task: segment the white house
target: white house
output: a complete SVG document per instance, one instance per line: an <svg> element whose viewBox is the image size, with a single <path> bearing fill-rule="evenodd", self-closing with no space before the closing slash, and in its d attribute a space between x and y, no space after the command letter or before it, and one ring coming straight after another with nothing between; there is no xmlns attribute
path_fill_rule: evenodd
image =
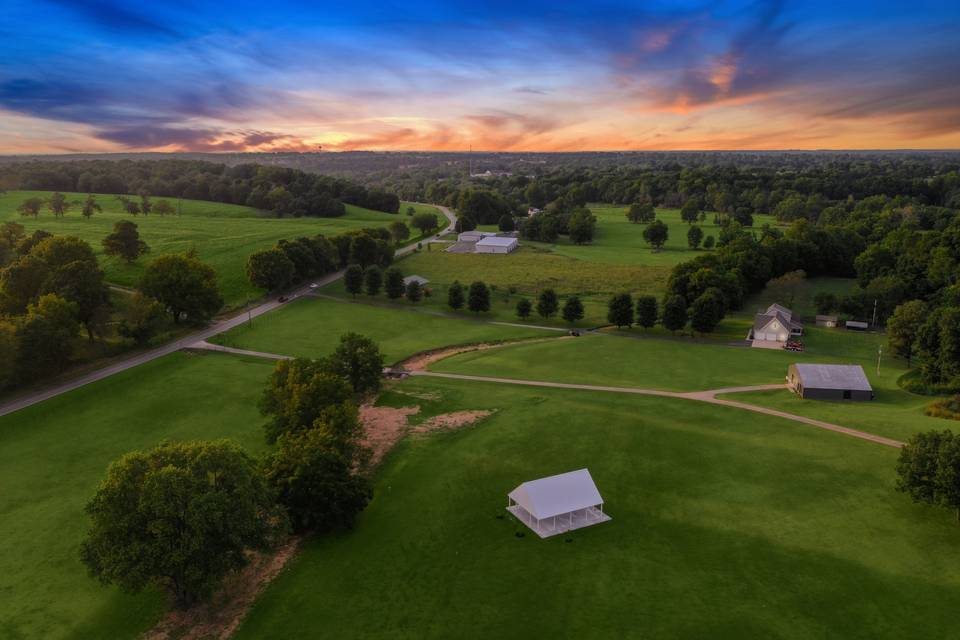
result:
<svg viewBox="0 0 960 640"><path fill-rule="evenodd" d="M582 469L522 483L509 493L507 510L530 528L542 538L608 521L611 517L603 512L603 500L588 470Z"/></svg>
<svg viewBox="0 0 960 640"><path fill-rule="evenodd" d="M510 253L518 247L518 239L513 237L488 236L483 238L476 243L475 250L476 253L504 254Z"/></svg>
<svg viewBox="0 0 960 640"><path fill-rule="evenodd" d="M762 342L774 342L785 343L793 336L800 336L803 332L803 325L792 318L792 311L778 304L771 304L765 312L759 313L755 316L755 321L750 333L749 339Z"/></svg>

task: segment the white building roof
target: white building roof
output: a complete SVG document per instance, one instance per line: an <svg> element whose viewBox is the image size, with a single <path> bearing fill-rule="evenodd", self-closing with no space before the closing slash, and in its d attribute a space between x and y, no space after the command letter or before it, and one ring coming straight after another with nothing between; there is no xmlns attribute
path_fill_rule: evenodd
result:
<svg viewBox="0 0 960 640"><path fill-rule="evenodd" d="M795 364L796 369L804 388L851 390L871 391L872 389L862 367L858 365L799 364Z"/></svg>
<svg viewBox="0 0 960 640"><path fill-rule="evenodd" d="M516 238L510 237L487 236L477 242L477 246L502 246L507 247L515 245L518 242Z"/></svg>
<svg viewBox="0 0 960 640"><path fill-rule="evenodd" d="M429 280L421 276L417 275L411 275L403 278L404 285L408 285L411 282L415 281L422 286L428 284Z"/></svg>
<svg viewBox="0 0 960 640"><path fill-rule="evenodd" d="M540 520L602 504L603 500L588 470L582 469L561 474L525 482L508 494L511 499L522 507L535 518Z"/></svg>

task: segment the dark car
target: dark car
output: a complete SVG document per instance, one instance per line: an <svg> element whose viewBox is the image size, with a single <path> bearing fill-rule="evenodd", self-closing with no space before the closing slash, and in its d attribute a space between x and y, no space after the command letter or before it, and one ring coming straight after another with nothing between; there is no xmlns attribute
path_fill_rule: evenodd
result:
<svg viewBox="0 0 960 640"><path fill-rule="evenodd" d="M570 330L569 333L570 336L574 337L578 337L582 334L577 330Z"/></svg>
<svg viewBox="0 0 960 640"><path fill-rule="evenodd" d="M278 298L278 302L280 303L284 303L288 301L288 298L285 296L281 296Z"/></svg>

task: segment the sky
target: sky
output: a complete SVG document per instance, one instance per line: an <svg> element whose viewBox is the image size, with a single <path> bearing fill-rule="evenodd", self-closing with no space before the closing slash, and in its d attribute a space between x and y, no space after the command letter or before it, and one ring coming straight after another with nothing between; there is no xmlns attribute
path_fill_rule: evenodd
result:
<svg viewBox="0 0 960 640"><path fill-rule="evenodd" d="M305 3L277 0L252 2L0 0L0 153L172 151L461 150L544 151L716 149L807 149L960 148L960 1L677 1L505 2L501 0L376 2L360 0Z"/></svg>

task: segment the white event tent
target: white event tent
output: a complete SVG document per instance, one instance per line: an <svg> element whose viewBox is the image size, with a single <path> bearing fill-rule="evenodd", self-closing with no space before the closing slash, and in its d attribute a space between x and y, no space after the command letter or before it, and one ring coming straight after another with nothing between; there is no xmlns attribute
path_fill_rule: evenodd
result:
<svg viewBox="0 0 960 640"><path fill-rule="evenodd" d="M603 500L588 470L581 469L522 483L509 493L507 510L543 538L607 521L611 519L603 510Z"/></svg>

